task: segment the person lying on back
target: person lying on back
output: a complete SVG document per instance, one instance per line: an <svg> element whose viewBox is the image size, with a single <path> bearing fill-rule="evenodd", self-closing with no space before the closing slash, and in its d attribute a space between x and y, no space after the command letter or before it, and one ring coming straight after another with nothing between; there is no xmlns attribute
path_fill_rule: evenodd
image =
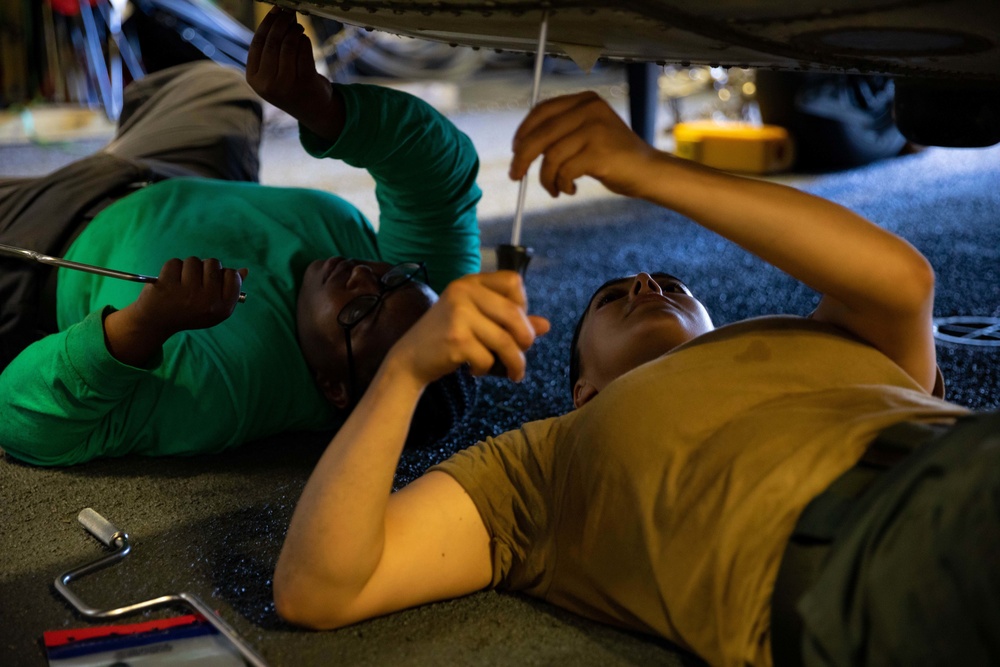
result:
<svg viewBox="0 0 1000 667"><path fill-rule="evenodd" d="M117 135L105 149L47 177L20 180L1 190L8 217L0 216L0 241L87 263L157 276L157 283L145 285L59 268L53 302L41 304L43 276L35 266L4 258L0 286L21 294L0 304L0 339L13 359L0 376L0 445L9 456L36 465L67 466L99 457L185 455L220 452L275 433L335 429L360 397L389 348L437 298L436 292L458 277L479 270L477 155L471 141L438 112L411 95L372 85L333 85L316 72L309 43L290 12L276 9L260 24L250 52L247 77L262 95L299 118L302 145L313 157L339 159L372 173L381 210L378 231L354 205L332 194L315 190L261 186L257 181L262 102L238 71L207 62L171 67L128 85ZM411 444L427 443L445 434L474 401L475 382L461 371L435 384L422 405ZM50 326L24 316L48 307ZM101 199L113 200L89 220L86 212ZM18 350L38 329L47 335ZM94 188L78 189L81 183L103 184L104 196ZM236 305L240 290L248 292L246 302ZM136 181L152 183L140 188L124 187Z"/></svg>
<svg viewBox="0 0 1000 667"><path fill-rule="evenodd" d="M978 415L944 400L932 335L934 272L925 258L907 242L839 205L779 184L721 173L655 150L636 136L598 95L586 93L552 99L532 109L516 134L510 177L518 180L540 156L540 181L553 196L575 193L577 179L590 175L615 192L676 210L821 292L820 304L809 317L778 314L716 328L697 294L665 267L636 267L636 274L614 277L594 294L580 320L569 364L575 411L486 439L459 452L395 493L389 493L413 408L427 384L463 365L482 375L498 356L515 380L524 376L525 352L550 324L529 311L521 278L510 272L466 276L450 284L436 304L391 349L364 397L318 463L296 507L273 578L277 613L294 623L317 629L336 628L412 606L492 588L521 591L596 620L665 638L715 665L989 664L1000 651L1000 619L994 611L1000 591L999 550L1000 414Z"/></svg>

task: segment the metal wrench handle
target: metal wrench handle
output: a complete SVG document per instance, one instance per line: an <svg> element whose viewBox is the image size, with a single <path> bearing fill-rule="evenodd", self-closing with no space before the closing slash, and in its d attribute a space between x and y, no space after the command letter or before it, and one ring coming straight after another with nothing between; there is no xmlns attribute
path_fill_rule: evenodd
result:
<svg viewBox="0 0 1000 667"><path fill-rule="evenodd" d="M0 252L16 256L43 264L72 269L99 275L135 282L148 283L157 283L157 277L120 271L50 256L34 251L4 244L0 244ZM246 292L241 292L237 302L243 303L246 299Z"/></svg>

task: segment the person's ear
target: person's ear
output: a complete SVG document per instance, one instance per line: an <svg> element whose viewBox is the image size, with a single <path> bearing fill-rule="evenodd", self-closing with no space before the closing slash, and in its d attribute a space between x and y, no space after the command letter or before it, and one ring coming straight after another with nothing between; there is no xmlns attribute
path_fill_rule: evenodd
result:
<svg viewBox="0 0 1000 667"><path fill-rule="evenodd" d="M587 403L599 393L597 388L589 382L581 378L582 379L578 379L573 389L573 399L575 408L579 408Z"/></svg>
<svg viewBox="0 0 1000 667"><path fill-rule="evenodd" d="M314 373L317 386L328 402L338 409L343 410L348 407L350 400L350 396L349 389L346 383L341 380L335 379L323 372L318 371Z"/></svg>

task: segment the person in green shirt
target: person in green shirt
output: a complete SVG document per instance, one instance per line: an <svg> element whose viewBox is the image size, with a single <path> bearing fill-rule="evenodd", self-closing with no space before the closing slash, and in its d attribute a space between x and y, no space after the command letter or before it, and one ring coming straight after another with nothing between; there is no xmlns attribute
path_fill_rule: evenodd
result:
<svg viewBox="0 0 1000 667"><path fill-rule="evenodd" d="M339 159L373 174L380 211L378 232L357 208L327 191L262 186L256 182L261 119L261 101L239 72L207 62L175 66L129 84L117 135L104 150L48 177L0 184L0 242L25 246L85 263L160 277L149 286L61 268L57 271L49 318L44 317L44 277L34 273L24 282L20 260L5 260L0 286L14 284L24 298L4 301L0 322L11 323L29 311L21 305L43 303L30 328L48 333L20 349L0 375L0 446L9 456L35 465L66 466L101 457L126 455L188 455L221 451L286 430L334 430L360 397L389 347L436 299L436 293L458 277L479 270L477 156L470 140L427 104L408 94L372 85L331 85L305 57L310 47L290 12L275 11L262 23L251 48L246 77L262 96L299 118L301 144L312 157ZM460 371L428 393L421 412L425 420L412 434L413 445L442 436L474 400L474 382ZM5 344L19 338L0 327ZM236 303L240 290L247 292L246 303Z"/></svg>

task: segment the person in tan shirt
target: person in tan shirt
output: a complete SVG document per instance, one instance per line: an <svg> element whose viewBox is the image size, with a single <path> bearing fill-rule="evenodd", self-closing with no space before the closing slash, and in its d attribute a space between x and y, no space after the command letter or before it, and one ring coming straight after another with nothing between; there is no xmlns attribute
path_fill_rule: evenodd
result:
<svg viewBox="0 0 1000 667"><path fill-rule="evenodd" d="M945 507L964 517L983 489L999 494L1000 448L943 446L970 418L967 409L944 401L931 330L934 274L926 259L908 243L842 207L785 186L717 172L655 150L633 134L607 104L592 92L552 99L533 108L515 135L510 178L517 179L541 156L540 181L553 196L575 193L575 179L590 175L615 192L674 209L785 271L823 295L810 317L762 317L715 329L708 312L682 281L668 274L642 272L610 281L597 291L580 320L571 356L574 412L532 423L464 449L394 494L390 489L413 407L428 383L464 364L484 375L498 356L514 381L525 374L524 351L550 328L546 319L529 313L521 278L513 272L471 275L452 283L435 306L391 349L371 386L314 469L295 511L274 575L275 608L288 621L313 628L336 628L392 611L493 587L520 590L600 621L665 637L714 665L917 664L910 656L931 655L897 621L908 609L929 615L921 627L968 628L969 618L951 614L960 606L996 638L999 619L974 615L997 599L996 537L971 551L974 564L961 586L982 604L941 605L938 593L956 586L927 587L942 556L929 548L898 549L880 562L879 537L892 534L902 545L934 543L935 523L911 520L911 505ZM775 588L800 537L836 514L824 510L845 497L861 518L834 522L839 536L821 553L835 565L810 572L809 586L792 588L792 615L803 628L786 635L791 650L775 661L771 632L785 620ZM888 432L901 425L946 433L873 482L855 473ZM961 492L927 500L911 481L948 466L961 472L985 471L982 477L951 485ZM865 582L889 568L917 582L895 591ZM996 435L998 419L972 421L972 428ZM997 643L969 643L970 663Z"/></svg>

